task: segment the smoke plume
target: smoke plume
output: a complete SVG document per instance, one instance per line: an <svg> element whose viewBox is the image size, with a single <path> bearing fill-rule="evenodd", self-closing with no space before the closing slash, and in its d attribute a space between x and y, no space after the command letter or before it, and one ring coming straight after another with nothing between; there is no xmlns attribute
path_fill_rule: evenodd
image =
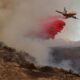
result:
<svg viewBox="0 0 80 80"><path fill-rule="evenodd" d="M5 9L7 8L4 9L7 10L6 13L7 14L9 14L5 17L7 20L5 21L7 21L3 27L5 28L2 29L1 36L1 40L5 42L6 44L19 50L23 50L27 52L31 55L36 58L36 59L40 65L46 65L48 64L47 61L48 63L47 59L48 61L49 50L47 46L42 42L42 39L41 41L39 37L38 39L37 33L38 34L41 28L40 24L42 20L45 21L43 20L49 17L49 16L53 16L50 13L48 6L47 7L48 3L50 7L50 4L48 2L48 0L46 1L44 0L42 4L42 2L38 0L37 2L37 0L33 1L26 0L20 1L22 0L18 1L19 0L15 1L17 0L12 1L8 0L8 2L11 2L9 8ZM10 16L10 18L8 21L7 17L9 18ZM45 34L41 34L42 37ZM7 7L8 5L8 4L6 1ZM43 4L47 3L46 4L46 5ZM40 8L43 7L43 9ZM7 12L10 11L9 13ZM5 0L4 1L5 3ZM52 3L52 0L51 1ZM12 7L14 8L11 8Z"/></svg>
<svg viewBox="0 0 80 80"><path fill-rule="evenodd" d="M59 9L63 9L63 5L64 7L67 3L67 0L4 0L0 0L1 4L0 5L0 40L5 42L8 46L15 48L18 50L20 50L24 51L28 53L32 56L36 58L36 62L37 61L39 65L53 65L51 62L50 64L51 59L49 58L51 58L49 54L50 54L50 50L49 47L54 45L54 44L52 45L52 41L51 44L51 45L47 43L50 40L46 40L48 41L41 39L45 36L39 31L41 31L42 27L41 24L46 20L50 20L48 19L51 18L52 18L52 19L50 19L51 21L54 18L51 16L54 16L56 14L54 10L58 8ZM55 66L60 67L58 66L65 68L66 70L66 65L69 70L71 67L70 65L71 61L63 61L59 64L54 64ZM58 18L63 18L59 16L58 16ZM61 28L60 28L61 30L63 29ZM41 37L38 36L41 35ZM57 44L57 43L55 44L56 46ZM62 43L61 46L63 43L62 41ZM55 59L54 56L53 58ZM60 2L62 1L62 3ZM40 35L39 33L40 32Z"/></svg>

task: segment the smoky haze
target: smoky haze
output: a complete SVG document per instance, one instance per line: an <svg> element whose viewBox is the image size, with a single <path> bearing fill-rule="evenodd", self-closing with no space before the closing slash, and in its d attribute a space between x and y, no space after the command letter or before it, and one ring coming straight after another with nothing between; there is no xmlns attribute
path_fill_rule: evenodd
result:
<svg viewBox="0 0 80 80"><path fill-rule="evenodd" d="M69 47L72 47L76 44L76 46L77 46L78 43L78 47L79 46L78 42L77 44L76 43L70 42L63 40L65 38L63 37L64 35L62 34L65 34L67 26L65 28L60 35L56 36L56 39L54 40L47 40L39 39L36 35L38 31L39 33L40 29L40 23L43 19L44 20L49 17L52 16L56 15L56 14L55 10L60 9L58 10L63 10L63 7L67 5L68 5L69 1L70 0L0 0L1 4L0 5L1 6L0 13L0 37L1 41L3 41L8 45L12 47L17 49L18 50L22 50L27 52L31 55L37 59L35 60L39 63L37 64L44 65L53 65L53 64L49 62L50 58L51 58L49 52L50 54L50 48L48 47L63 46L65 47L67 43L68 48ZM66 60L62 61L62 63L57 66L59 66L65 68L65 65L69 67L70 70L71 66L69 64L72 62L70 61L64 61ZM30 33L33 32L33 35ZM67 62L66 63L66 64L63 63ZM72 28L71 29L73 32ZM59 39L62 38L63 38L63 39ZM68 28L67 30L69 30ZM56 63L55 64L56 66Z"/></svg>
<svg viewBox="0 0 80 80"><path fill-rule="evenodd" d="M54 11L54 8L52 3L54 3L54 1L53 0L47 1L49 0L44 1L46 0L39 1L41 0L28 1L30 0L16 0L18 1L14 0L15 1L11 0L11 1L9 0L5 1L5 0L3 1L1 0L2 4L3 5L1 9L2 9L1 12L2 12L1 16L3 15L2 19L1 20L3 19L3 24L1 23L2 24L1 35L1 40L5 42L7 44L12 47L14 47L20 50L23 50L27 52L33 56L35 56L38 60L39 64L44 64L44 65L48 63L46 62L45 62L47 58L46 57L48 56L48 52L47 47L46 45L43 45L42 41L38 40L37 37L36 38L34 34L33 36L34 38L32 38L32 36L33 35L28 35L28 34L33 31L34 32L39 31L39 21L41 21L41 20L53 15ZM55 2L57 5L56 1ZM44 58L43 56L44 54ZM60 5L61 7L61 4ZM9 5L11 6L8 6ZM3 12L4 11L6 12Z"/></svg>

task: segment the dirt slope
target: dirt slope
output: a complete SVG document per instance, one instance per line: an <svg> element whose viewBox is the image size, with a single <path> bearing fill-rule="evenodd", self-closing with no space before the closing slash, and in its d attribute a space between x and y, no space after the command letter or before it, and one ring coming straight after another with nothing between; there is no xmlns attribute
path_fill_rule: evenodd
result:
<svg viewBox="0 0 80 80"><path fill-rule="evenodd" d="M71 71L66 71L62 69L53 68L48 66L41 67L37 67L32 63L28 62L30 61L25 61L24 57L23 55L24 53L24 55L27 54L27 57L32 58L30 59L34 59L32 57L28 55L29 54L23 52L23 54L22 53L16 51L16 50L6 46L0 43L0 80L80 80L80 76L77 74L75 74Z"/></svg>

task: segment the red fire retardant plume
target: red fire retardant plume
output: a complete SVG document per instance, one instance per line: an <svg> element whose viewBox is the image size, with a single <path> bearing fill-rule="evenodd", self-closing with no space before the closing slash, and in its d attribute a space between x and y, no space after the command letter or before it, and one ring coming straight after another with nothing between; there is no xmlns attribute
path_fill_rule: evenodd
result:
<svg viewBox="0 0 80 80"><path fill-rule="evenodd" d="M43 34L45 37L46 38L54 38L57 33L62 31L65 25L65 22L63 20L57 19L58 20L54 20L50 22L47 22L43 27Z"/></svg>
<svg viewBox="0 0 80 80"><path fill-rule="evenodd" d="M62 31L65 25L65 22L61 19L65 19L63 17L59 16L53 16L49 17L50 18L43 20L45 21L41 20L39 27L39 30L35 31L34 30L32 31L28 31L30 32L25 35L27 36L36 38L35 37L37 38L46 39L52 38L52 39L56 37L54 36L58 34L57 33Z"/></svg>

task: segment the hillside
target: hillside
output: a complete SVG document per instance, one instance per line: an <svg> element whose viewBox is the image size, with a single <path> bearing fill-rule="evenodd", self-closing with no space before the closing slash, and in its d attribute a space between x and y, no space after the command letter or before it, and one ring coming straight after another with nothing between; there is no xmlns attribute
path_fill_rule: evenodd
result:
<svg viewBox="0 0 80 80"><path fill-rule="evenodd" d="M78 74L74 74L70 69L70 71L66 71L62 69L54 68L47 66L42 67L38 66L36 66L33 64L35 61L35 59L28 54L28 53L16 51L16 50L11 48L7 46L2 43L0 43L0 80L80 80L80 76ZM24 55L26 55L28 59L25 60ZM33 61L33 63L30 62Z"/></svg>

